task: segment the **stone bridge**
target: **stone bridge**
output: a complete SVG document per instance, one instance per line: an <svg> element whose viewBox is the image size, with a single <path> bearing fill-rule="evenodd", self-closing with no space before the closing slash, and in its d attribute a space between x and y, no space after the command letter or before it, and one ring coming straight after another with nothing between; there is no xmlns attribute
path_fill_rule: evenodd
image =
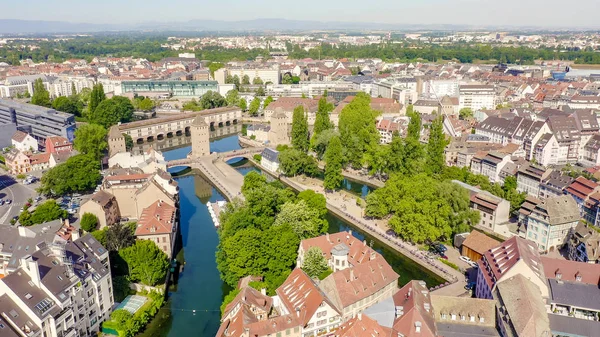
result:
<svg viewBox="0 0 600 337"><path fill-rule="evenodd" d="M236 158L244 158L251 157L256 154L260 154L264 149L263 147L254 147L218 153L214 152L211 155L197 158L189 158L167 161L167 168L178 167L189 167L193 169L197 169L203 173L223 194L230 201L237 197L243 198L241 190L244 180L243 175L225 162Z"/></svg>

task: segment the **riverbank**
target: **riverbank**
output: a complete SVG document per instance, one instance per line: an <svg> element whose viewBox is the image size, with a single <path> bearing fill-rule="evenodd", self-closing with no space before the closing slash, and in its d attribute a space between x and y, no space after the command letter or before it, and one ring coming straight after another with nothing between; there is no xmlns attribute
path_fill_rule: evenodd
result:
<svg viewBox="0 0 600 337"><path fill-rule="evenodd" d="M289 178L271 173L255 161L252 161L258 168L283 182L285 184L298 192L311 189L326 196L327 208L331 213L376 238L381 242L394 251L404 256L438 276L446 280L445 286L457 284L461 286L454 286L456 295L461 295L465 290L457 291L464 286L458 280L464 279L464 275L460 272L436 260L428 259L416 246L392 237L386 234L387 227L383 220L367 220L362 218L362 208L356 204L356 197L341 191L330 193L326 193L318 183L309 178ZM305 181L297 181L302 179Z"/></svg>

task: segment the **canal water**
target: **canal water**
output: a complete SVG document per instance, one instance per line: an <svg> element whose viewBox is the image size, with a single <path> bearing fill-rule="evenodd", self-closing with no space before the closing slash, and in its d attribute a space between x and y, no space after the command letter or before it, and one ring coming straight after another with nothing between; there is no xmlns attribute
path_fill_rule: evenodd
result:
<svg viewBox="0 0 600 337"><path fill-rule="evenodd" d="M189 175L176 178L180 186L181 230L185 264L175 289L171 291L169 301L141 337L167 337L192 336L213 337L218 330L220 315L220 306L224 297L231 289L221 281L216 265L215 254L218 243L218 236L205 204L209 201L226 200L204 177L196 175ZM424 270L409 259L398 254L387 248L375 239L362 233L339 219L329 214L327 217L330 233L351 229L354 236L365 241L382 254L400 276L402 285L413 279L424 279L430 287L444 282L439 278ZM211 151L228 151L240 148L236 135L211 141ZM170 160L184 158L190 151L189 146L164 152L165 159ZM358 195L366 195L370 189L361 184L349 181L344 183L347 189ZM244 165L236 169L243 174L258 169Z"/></svg>

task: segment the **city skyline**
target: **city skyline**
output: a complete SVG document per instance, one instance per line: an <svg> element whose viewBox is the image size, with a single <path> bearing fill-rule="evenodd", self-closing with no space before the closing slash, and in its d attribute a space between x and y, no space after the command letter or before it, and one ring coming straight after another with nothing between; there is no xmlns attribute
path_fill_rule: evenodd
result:
<svg viewBox="0 0 600 337"><path fill-rule="evenodd" d="M135 0L124 2L109 0L103 2L104 11L89 3L70 0L45 2L40 0L31 0L26 3L12 2L3 5L4 9L1 19L52 21L109 25L135 25L153 23L168 23L173 24L204 20L234 21L257 20L271 18L306 21L372 23L386 25L443 25L498 26L554 28L559 27L590 28L599 26L594 15L595 2L591 0L580 0L576 8L570 7L568 14L560 9L565 3L555 0L544 1L534 0L527 1L507 0L501 3L485 0L426 0L416 3L405 0L395 1L386 0L380 1L378 5L369 7L355 0L346 1L334 0L325 3L313 0L289 3L284 6L273 0L260 0L250 3L237 0L227 0L216 3L194 3L187 0L171 0L167 8L154 0L145 1Z"/></svg>

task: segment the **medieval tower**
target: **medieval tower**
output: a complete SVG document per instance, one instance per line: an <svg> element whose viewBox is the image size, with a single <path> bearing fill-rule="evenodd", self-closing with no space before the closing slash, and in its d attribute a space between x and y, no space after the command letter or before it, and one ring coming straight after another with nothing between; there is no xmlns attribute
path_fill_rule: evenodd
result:
<svg viewBox="0 0 600 337"><path fill-rule="evenodd" d="M109 130L108 137L109 157L111 157L118 153L126 152L126 143L124 135L119 131L119 127L117 125L113 125Z"/></svg>
<svg viewBox="0 0 600 337"><path fill-rule="evenodd" d="M194 159L201 157L210 155L210 145L209 141L210 135L210 130L209 125L205 122L204 117L199 115L193 120L190 131L191 133L191 146L192 144L191 158Z"/></svg>

